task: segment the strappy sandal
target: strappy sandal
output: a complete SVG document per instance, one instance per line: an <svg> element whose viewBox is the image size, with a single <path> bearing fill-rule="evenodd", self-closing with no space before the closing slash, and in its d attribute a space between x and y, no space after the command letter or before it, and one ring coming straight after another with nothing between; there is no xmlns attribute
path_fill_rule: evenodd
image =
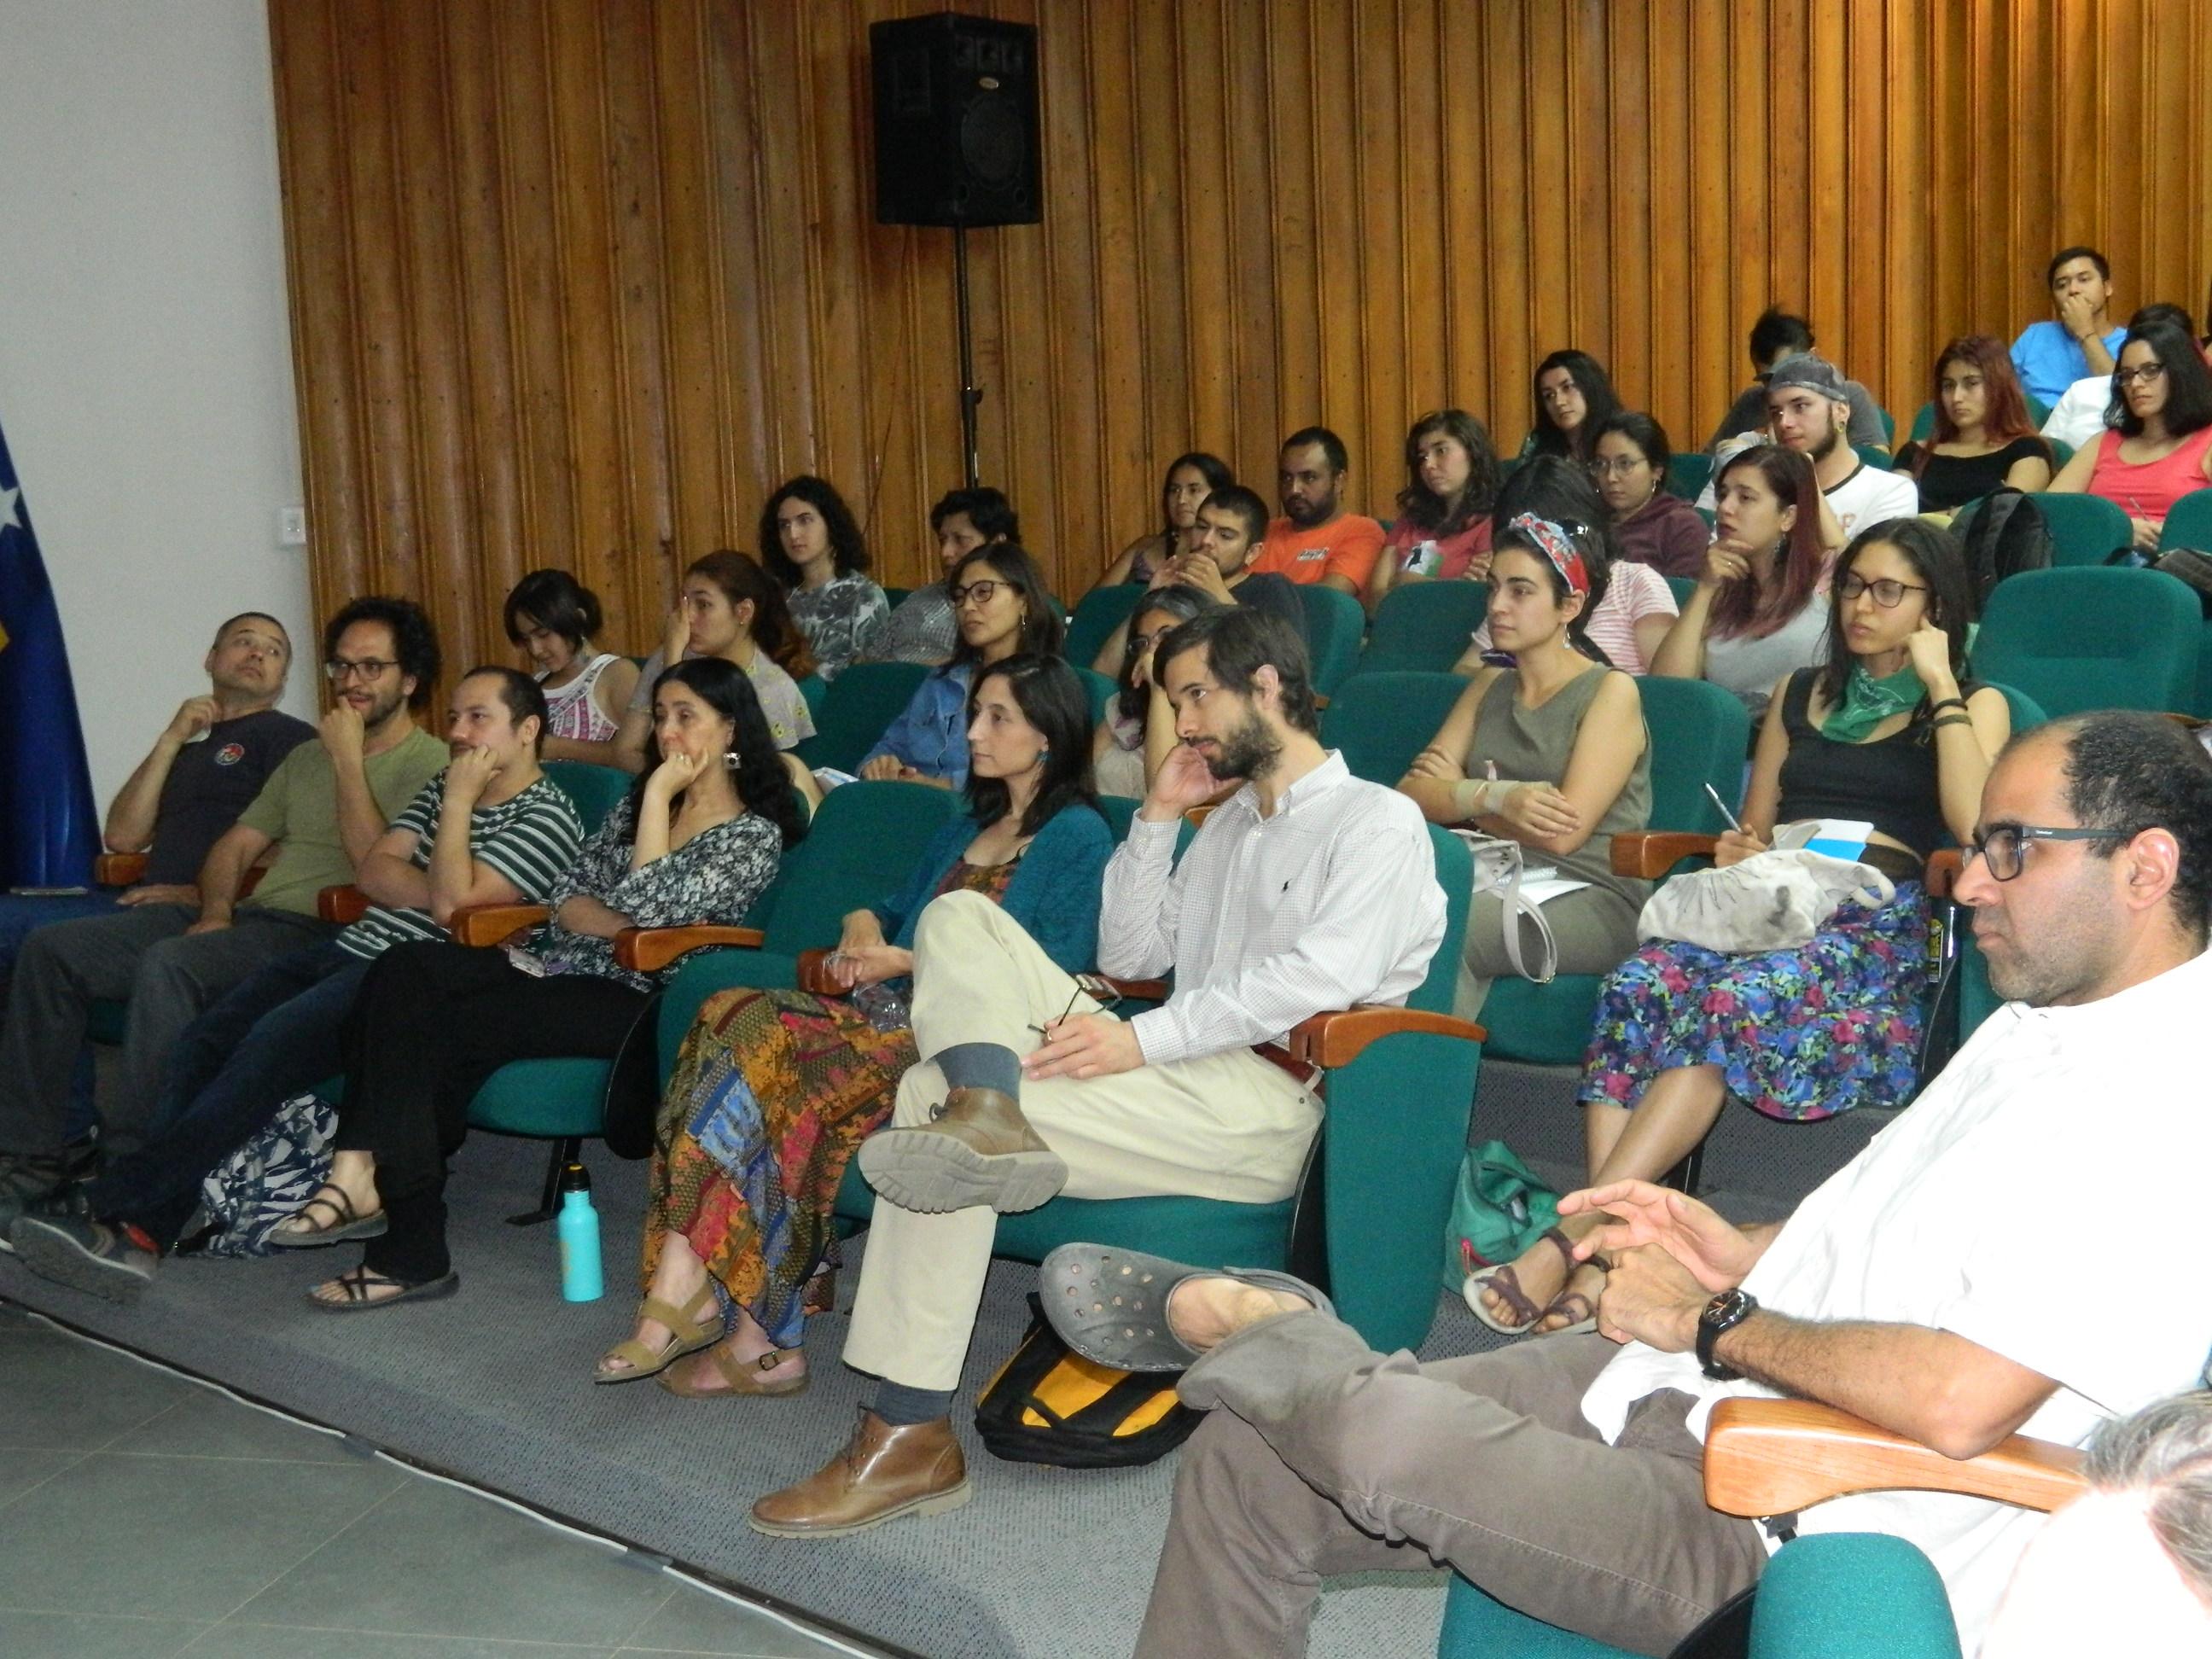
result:
<svg viewBox="0 0 2212 1659"><path fill-rule="evenodd" d="M365 1265L337 1275L332 1281L344 1291L346 1300L333 1303L308 1292L307 1298L312 1306L325 1313L350 1314L382 1309L411 1301L441 1299L456 1293L459 1285L458 1273L450 1272L438 1279L414 1283L372 1274ZM387 1287L398 1287L389 1295L373 1296L370 1292Z"/></svg>
<svg viewBox="0 0 2212 1659"><path fill-rule="evenodd" d="M1544 1307L1537 1306L1524 1291L1511 1264L1504 1264L1468 1276L1462 1287L1463 1298L1478 1320L1493 1332L1511 1337L1528 1334L1559 1299ZM1577 1264L1573 1258L1571 1243L1558 1227L1547 1228L1540 1237L1559 1249L1566 1260L1569 1281ZM1486 1289L1493 1291L1519 1322L1510 1324L1500 1319L1483 1304L1480 1293Z"/></svg>
<svg viewBox="0 0 2212 1659"><path fill-rule="evenodd" d="M799 1353L801 1350L771 1349L754 1360L737 1360L718 1344L703 1349L705 1358L726 1386L710 1389L684 1382L672 1372L665 1372L659 1376L659 1387L683 1398L710 1400L740 1397L793 1396L805 1390L811 1380L811 1371L793 1379L769 1381L763 1376L784 1358Z"/></svg>
<svg viewBox="0 0 2212 1659"><path fill-rule="evenodd" d="M714 1283L710 1279L685 1307L680 1309L650 1295L640 1301L637 1318L658 1322L671 1332L671 1340L660 1349L651 1348L635 1336L615 1346L600 1357L600 1367L611 1360L626 1361L628 1369L614 1371L595 1370L594 1384L622 1383L659 1375L680 1358L719 1342L725 1331Z"/></svg>
<svg viewBox="0 0 2212 1659"><path fill-rule="evenodd" d="M381 1209L365 1216L357 1212L345 1191L327 1182L287 1220L270 1229L265 1238L270 1248L282 1249L320 1248L383 1236L388 1231L388 1220ZM291 1228L287 1224L293 1218L304 1217L318 1206L328 1211L334 1219L328 1225Z"/></svg>

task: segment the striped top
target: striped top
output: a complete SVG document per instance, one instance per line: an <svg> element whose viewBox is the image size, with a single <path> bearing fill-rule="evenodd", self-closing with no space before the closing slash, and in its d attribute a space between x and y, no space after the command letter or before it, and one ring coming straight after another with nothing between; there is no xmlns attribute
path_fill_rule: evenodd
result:
<svg viewBox="0 0 2212 1659"><path fill-rule="evenodd" d="M1261 818L1249 783L1211 813L1178 866L1173 856L1181 823L1136 820L1105 872L1097 956L1100 970L1116 977L1150 978L1175 969L1176 986L1168 1002L1131 1019L1146 1064L1161 1064L1280 1039L1310 1015L1364 1003L1400 1005L1421 984L1444 932L1446 908L1425 823L1408 798L1351 775L1338 752L1286 790L1273 816Z"/></svg>
<svg viewBox="0 0 2212 1659"><path fill-rule="evenodd" d="M507 801L474 811L470 822L471 856L514 884L523 902L544 902L575 859L584 839L580 820L569 798L550 779L542 777ZM336 943L356 957L373 958L396 943L445 940L447 933L424 909L373 905L361 919L339 933ZM416 838L409 860L415 868L427 872L443 805L445 773L434 777L392 823L392 830L410 831Z"/></svg>

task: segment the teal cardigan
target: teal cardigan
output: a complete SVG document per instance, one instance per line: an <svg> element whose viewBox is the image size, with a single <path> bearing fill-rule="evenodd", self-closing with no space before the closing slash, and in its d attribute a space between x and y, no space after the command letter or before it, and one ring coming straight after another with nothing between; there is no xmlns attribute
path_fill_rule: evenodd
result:
<svg viewBox="0 0 2212 1659"><path fill-rule="evenodd" d="M1003 906L1056 964L1072 975L1094 968L1104 868L1114 849L1113 836L1101 812L1086 803L1076 802L1056 812L1033 836L1004 893ZM889 944L911 950L919 915L981 827L964 816L945 825L932 839L902 890L872 908Z"/></svg>

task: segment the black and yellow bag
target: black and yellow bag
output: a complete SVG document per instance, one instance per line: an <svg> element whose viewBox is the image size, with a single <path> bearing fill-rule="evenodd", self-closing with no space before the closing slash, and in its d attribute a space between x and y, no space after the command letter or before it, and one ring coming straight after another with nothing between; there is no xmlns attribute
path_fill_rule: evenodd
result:
<svg viewBox="0 0 2212 1659"><path fill-rule="evenodd" d="M1194 1431L1202 1414L1180 1403L1174 1391L1181 1373L1131 1373L1097 1364L1070 1351L1043 1319L1037 1295L1028 1297L1032 1322L1018 1346L983 1391L975 1410L975 1427L985 1448L1000 1459L1075 1468L1133 1467L1156 1461Z"/></svg>

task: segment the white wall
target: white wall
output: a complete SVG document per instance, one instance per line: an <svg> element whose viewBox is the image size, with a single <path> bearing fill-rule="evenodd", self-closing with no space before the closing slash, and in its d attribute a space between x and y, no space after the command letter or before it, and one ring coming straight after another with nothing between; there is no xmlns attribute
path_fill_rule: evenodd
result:
<svg viewBox="0 0 2212 1659"><path fill-rule="evenodd" d="M277 545L279 508L303 499L284 275L270 46L264 0L0 0L0 420L60 605L99 804L103 807L182 697L206 688L198 668L217 622L244 608L272 610L293 632L297 658L284 706L311 719L316 701L306 549Z"/></svg>

